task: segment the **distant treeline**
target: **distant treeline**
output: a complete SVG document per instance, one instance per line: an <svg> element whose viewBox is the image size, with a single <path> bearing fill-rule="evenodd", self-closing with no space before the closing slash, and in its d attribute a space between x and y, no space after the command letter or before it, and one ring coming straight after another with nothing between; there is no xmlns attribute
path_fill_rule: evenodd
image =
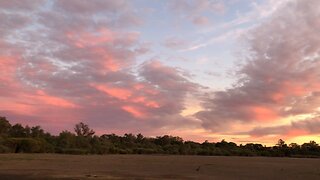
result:
<svg viewBox="0 0 320 180"><path fill-rule="evenodd" d="M185 141L180 137L165 135L154 138L150 137L145 137L142 135L124 134L124 136L120 136L113 134L106 134L99 136L95 135L95 132L87 125L83 123L76 124L74 128L75 132L63 131L57 136L52 135L44 130L39 126L32 127L26 126L25 127L20 124L11 125L5 117L0 117L0 153L51 153L74 154L166 154L187 155L244 156L258 156L303 157L320 157L320 146L314 141L300 145L293 143L287 145L281 138L276 145L272 147L267 147L260 144L249 143L244 145L238 145L232 142L228 142L224 140L215 143L206 141L201 143L190 141Z"/></svg>

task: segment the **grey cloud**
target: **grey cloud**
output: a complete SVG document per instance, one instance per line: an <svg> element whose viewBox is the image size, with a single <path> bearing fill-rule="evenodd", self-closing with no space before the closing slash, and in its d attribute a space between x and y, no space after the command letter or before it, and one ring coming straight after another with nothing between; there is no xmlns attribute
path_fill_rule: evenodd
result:
<svg viewBox="0 0 320 180"><path fill-rule="evenodd" d="M206 109L194 115L203 121L203 127L215 131L221 131L236 123L247 123L259 121L276 121L286 116L308 113L315 113L319 111L320 103L318 100L318 94L320 82L320 61L319 57L320 47L319 31L320 25L319 21L316 20L320 18L319 10L320 5L319 1L312 0L307 2L300 0L289 2L275 13L271 18L254 29L247 35L247 42L249 50L246 55L247 59L246 63L240 67L237 76L241 77L235 85L225 91L215 92L208 98L204 98L203 107Z"/></svg>
<svg viewBox="0 0 320 180"><path fill-rule="evenodd" d="M212 14L219 14L223 13L226 9L224 2L219 0L218 1L202 0L192 0L188 1L182 0L174 0L169 2L169 8L180 17L189 19L190 21L196 25L206 25L210 22L209 18L204 15L207 13Z"/></svg>
<svg viewBox="0 0 320 180"><path fill-rule="evenodd" d="M291 122L291 124L287 125L268 127L257 127L248 132L245 132L245 134L249 134L252 136L262 136L273 135L290 136L290 132L298 133L317 134L319 133L320 129L320 121L319 116L318 116L314 118ZM293 134L296 135L301 135L299 134Z"/></svg>
<svg viewBox="0 0 320 180"><path fill-rule="evenodd" d="M17 122L27 122L31 125L38 124L53 132L72 127L75 122L82 121L87 122L94 128L104 128L107 132L112 130L119 129L125 132L143 131L147 132L164 127L169 128L184 127L194 123L188 118L179 115L184 108L184 101L187 94L196 91L198 85L193 83L182 75L182 71L154 61L141 65L137 73L134 68L137 64L136 59L149 49L141 42L139 33L122 28L139 24L140 19L132 12L128 1L52 1L53 5L46 8L34 6L34 14L26 19L15 14L1 17L4 23L0 25L1 38L0 43L0 56L8 57L8 61L0 61L0 99L8 104L0 106L2 114L10 119L17 118ZM95 19L101 13L111 13L107 20ZM24 11L17 10L18 5L12 5L12 11L22 14L28 14ZM18 9L29 9L29 5L22 6ZM19 34L15 37L14 32L19 30ZM114 22L122 23L122 26ZM25 28L32 26L32 29ZM14 39L9 41L9 37Z"/></svg>

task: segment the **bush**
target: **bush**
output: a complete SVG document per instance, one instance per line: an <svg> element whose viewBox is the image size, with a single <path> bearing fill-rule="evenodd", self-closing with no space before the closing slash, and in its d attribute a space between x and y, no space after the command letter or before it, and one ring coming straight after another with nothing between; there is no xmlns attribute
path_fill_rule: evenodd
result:
<svg viewBox="0 0 320 180"><path fill-rule="evenodd" d="M4 141L4 145L11 151L9 152L20 153L38 153L53 152L53 149L45 140L32 138L9 138Z"/></svg>

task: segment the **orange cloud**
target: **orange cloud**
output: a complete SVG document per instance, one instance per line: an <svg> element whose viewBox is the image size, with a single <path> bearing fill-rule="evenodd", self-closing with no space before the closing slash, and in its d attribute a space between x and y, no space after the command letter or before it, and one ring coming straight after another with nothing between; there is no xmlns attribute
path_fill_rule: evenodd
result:
<svg viewBox="0 0 320 180"><path fill-rule="evenodd" d="M125 100L129 98L132 94L130 91L122 88L111 88L104 85L93 84L90 86L92 86L98 90L103 92L111 96L121 100Z"/></svg>
<svg viewBox="0 0 320 180"><path fill-rule="evenodd" d="M120 100L126 100L129 102L137 103L142 105L146 107L155 108L159 108L160 106L158 102L150 100L147 99L147 97L141 96L133 96L133 92L132 92L129 90L122 88L112 88L108 87L105 85L92 84L91 86L92 86L98 90L103 92L107 94Z"/></svg>
<svg viewBox="0 0 320 180"><path fill-rule="evenodd" d="M6 56L0 56L0 79L3 83L3 81L9 82L7 81L14 81L13 78L15 72L18 65L16 57Z"/></svg>
<svg viewBox="0 0 320 180"><path fill-rule="evenodd" d="M122 106L122 109L126 111L132 115L137 118L145 118L146 116L146 114L142 112L142 111L137 108L133 106Z"/></svg>
<svg viewBox="0 0 320 180"><path fill-rule="evenodd" d="M137 83L139 84L135 84L134 87L133 85L134 89L139 90L145 88L145 85L141 84L142 83Z"/></svg>
<svg viewBox="0 0 320 180"><path fill-rule="evenodd" d="M308 88L304 85L292 82L284 82L283 85L284 91L290 95L301 96L305 95L306 93L310 92L310 89Z"/></svg>
<svg viewBox="0 0 320 180"><path fill-rule="evenodd" d="M149 101L145 103L146 106L154 108L159 108L160 106L157 102L153 101Z"/></svg>
<svg viewBox="0 0 320 180"><path fill-rule="evenodd" d="M294 137L308 135L309 133L309 132L303 129L292 129L288 131L286 135L287 138L292 138Z"/></svg>
<svg viewBox="0 0 320 180"><path fill-rule="evenodd" d="M276 102L279 103L283 102L283 101L285 97L285 95L283 93L277 92L275 94L274 92L271 96L271 99Z"/></svg>
<svg viewBox="0 0 320 180"><path fill-rule="evenodd" d="M265 107L257 106L255 107L250 108L250 109L253 113L255 119L261 121L270 121L278 119L278 116L276 112L275 112L271 109Z"/></svg>
<svg viewBox="0 0 320 180"><path fill-rule="evenodd" d="M5 98L1 98L0 96L0 101L1 101L0 105L0 109L6 111L11 111L15 112L19 114L29 115L33 115L35 110L35 108L30 105L26 103L17 102L11 99Z"/></svg>
<svg viewBox="0 0 320 180"><path fill-rule="evenodd" d="M120 68L120 64L118 63L114 60L108 59L108 60L104 62L104 66L106 70L107 69L113 72L118 71Z"/></svg>
<svg viewBox="0 0 320 180"><path fill-rule="evenodd" d="M37 96L35 96L35 100L36 99L40 101L45 103L45 104L57 106L67 108L72 108L77 107L77 105L62 98L57 97L48 95L43 91L39 90L37 92Z"/></svg>
<svg viewBox="0 0 320 180"><path fill-rule="evenodd" d="M1 69L11 67L16 67L14 66L18 63L16 63L16 59L14 57L6 56L0 56L0 61L1 59L0 63L0 67ZM11 69L12 68L8 69L11 70Z"/></svg>
<svg viewBox="0 0 320 180"><path fill-rule="evenodd" d="M67 32L66 35L67 38L72 41L75 46L79 48L84 48L89 46L93 46L104 43L111 42L114 40L113 36L114 36L112 32L109 30L105 28L102 28L94 33L92 32Z"/></svg>
<svg viewBox="0 0 320 180"><path fill-rule="evenodd" d="M160 106L157 102L153 101L146 100L146 98L141 96L139 97L137 97L132 99L132 102L144 104L142 105L153 108L159 108Z"/></svg>

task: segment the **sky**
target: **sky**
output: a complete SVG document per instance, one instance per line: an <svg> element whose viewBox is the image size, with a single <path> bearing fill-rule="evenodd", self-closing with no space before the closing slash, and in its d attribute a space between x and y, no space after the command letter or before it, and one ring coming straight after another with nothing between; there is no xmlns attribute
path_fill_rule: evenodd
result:
<svg viewBox="0 0 320 180"><path fill-rule="evenodd" d="M172 135L181 137L185 140L217 142L223 139L241 144L254 143L273 145L281 138L288 142L304 143L313 140L320 142L320 1L316 0L154 0L23 0L0 0L0 116L5 116L12 123L20 123L24 125L37 125L54 134L67 130L72 131L75 124L81 122L88 124L99 135L107 133L123 134L128 133L141 133L147 136Z"/></svg>

